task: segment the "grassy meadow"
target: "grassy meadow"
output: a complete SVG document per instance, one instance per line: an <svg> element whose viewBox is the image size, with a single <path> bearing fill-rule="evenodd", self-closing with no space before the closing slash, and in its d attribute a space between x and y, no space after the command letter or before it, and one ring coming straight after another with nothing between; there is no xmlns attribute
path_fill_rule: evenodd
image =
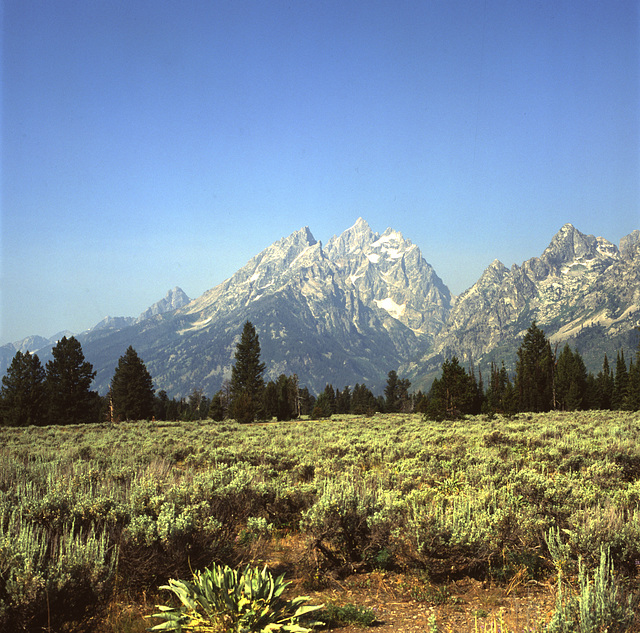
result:
<svg viewBox="0 0 640 633"><path fill-rule="evenodd" d="M0 631L86 631L118 596L141 597L173 578L184 578L215 561L236 567L256 558L256 552L289 538L300 545L294 571L312 591L353 573L380 570L427 574L433 584L468 577L500 583L547 580L560 574L570 583L577 580L580 570L596 570L606 550L623 586L632 586L640 574L640 414L589 410L585 412L466 417L455 421L433 422L416 415L394 414L240 425L233 422L146 422L0 429Z"/></svg>

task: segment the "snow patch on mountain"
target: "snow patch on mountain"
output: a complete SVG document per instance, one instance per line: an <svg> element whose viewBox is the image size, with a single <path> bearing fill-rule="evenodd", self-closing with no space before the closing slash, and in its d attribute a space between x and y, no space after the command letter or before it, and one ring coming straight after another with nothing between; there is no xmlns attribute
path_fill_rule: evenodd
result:
<svg viewBox="0 0 640 633"><path fill-rule="evenodd" d="M385 310L393 317L396 319L400 319L405 313L406 309L406 304L398 305L392 298L388 297L386 299L380 300L375 300L376 305L380 308Z"/></svg>

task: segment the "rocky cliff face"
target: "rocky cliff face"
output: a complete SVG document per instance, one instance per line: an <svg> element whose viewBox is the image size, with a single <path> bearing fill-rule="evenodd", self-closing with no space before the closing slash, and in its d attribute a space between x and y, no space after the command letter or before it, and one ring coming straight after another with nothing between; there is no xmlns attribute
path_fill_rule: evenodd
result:
<svg viewBox="0 0 640 633"><path fill-rule="evenodd" d="M620 249L603 238L583 234L567 223L554 237L544 253L508 270L500 261L494 261L475 284L458 298L449 316L448 322L438 335L432 349L411 367L415 374L420 366L433 365L435 360L456 355L466 362L480 362L488 358L497 360L501 354L510 360L527 328L535 320L553 342L571 341L574 345L582 338L593 339L594 328L599 328L599 337L612 339L630 332L640 321L640 269L638 257L640 232L636 231L622 240Z"/></svg>
<svg viewBox="0 0 640 633"><path fill-rule="evenodd" d="M300 383L319 393L328 382L337 387L364 382L375 391L381 391L391 368L410 378L415 388L426 388L444 359L456 355L464 363L485 364L492 360L511 362L525 331L534 319L554 342L568 341L583 353L592 352L594 362L602 362L601 352L629 342L640 319L640 230L622 239L619 248L602 238L582 234L569 223L561 228L542 255L508 268L496 259L472 287L455 299L416 246L391 227L379 235L361 218L349 230L330 239L324 248L306 227L278 241L259 253L227 280L192 301L177 287L137 318L107 318L92 329L77 336L97 372L96 388L106 393L118 359L131 344L146 363L158 389L165 389L170 396L186 396L196 388L212 395L230 376L235 348L245 321L251 319L259 335L268 380L282 373L298 375ZM3 373L17 349L24 350L29 340L0 348ZM54 340L38 353L44 364Z"/></svg>
<svg viewBox="0 0 640 633"><path fill-rule="evenodd" d="M208 392L216 391L230 375L237 340L245 320L251 320L259 335L268 378L275 378L281 373L297 373L301 384L319 392L327 382L342 386L364 381L376 389L385 383L387 373L430 344L446 319L451 300L450 292L422 257L418 248L390 228L382 235L373 232L364 220L359 219L355 225L323 247L306 227L276 242L253 258L230 278L170 315L134 325L127 333L140 344L132 343L146 363L158 386L172 393L186 395L196 387ZM87 349L99 356L109 353L111 344L122 337L122 332L110 337L92 341Z"/></svg>

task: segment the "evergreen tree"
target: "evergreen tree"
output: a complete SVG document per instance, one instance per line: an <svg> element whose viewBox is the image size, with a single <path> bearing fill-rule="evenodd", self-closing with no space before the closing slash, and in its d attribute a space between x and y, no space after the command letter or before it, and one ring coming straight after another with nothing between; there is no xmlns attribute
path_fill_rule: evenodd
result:
<svg viewBox="0 0 640 633"><path fill-rule="evenodd" d="M351 413L357 415L371 415L376 411L377 407L376 400L371 391L363 384L356 384L353 390L351 401Z"/></svg>
<svg viewBox="0 0 640 633"><path fill-rule="evenodd" d="M351 393L350 388L347 384L342 391L336 390L336 412L342 414L346 414L350 413L351 409Z"/></svg>
<svg viewBox="0 0 640 633"><path fill-rule="evenodd" d="M309 391L308 387L303 387L298 389L299 407L299 415L310 415L312 412L315 405L315 398Z"/></svg>
<svg viewBox="0 0 640 633"><path fill-rule="evenodd" d="M391 370L388 374L387 384L384 390L385 397L384 400L384 410L387 412L398 412L402 411L407 412L410 408L410 400L408 391L411 384L408 379L399 379L395 370Z"/></svg>
<svg viewBox="0 0 640 633"><path fill-rule="evenodd" d="M427 396L420 390L415 394L414 411L423 414L427 412L428 400Z"/></svg>
<svg viewBox="0 0 640 633"><path fill-rule="evenodd" d="M517 352L516 375L516 389L518 396L518 406L520 411L531 411L538 412L551 410L553 406L553 390L554 384L553 359L550 344L543 331L537 327L534 321L527 331Z"/></svg>
<svg viewBox="0 0 640 633"><path fill-rule="evenodd" d="M53 359L47 362L45 384L47 392L48 409L47 413L49 424L75 424L98 421L100 408L96 409L96 394L92 394L89 388L96 374L91 364L85 360L80 343L73 336L68 339L64 336L52 350Z"/></svg>
<svg viewBox="0 0 640 633"><path fill-rule="evenodd" d="M274 381L269 381L265 386L263 398L263 413L266 420L271 420L277 416L278 404L278 396L276 384Z"/></svg>
<svg viewBox="0 0 640 633"><path fill-rule="evenodd" d="M232 368L232 372L230 388L231 404L231 415L239 422L253 422L262 412L263 393L265 388L263 375L265 366L260 360L260 349L259 338L252 323L248 320L244 326L240 341L236 347L235 364Z"/></svg>
<svg viewBox="0 0 640 633"><path fill-rule="evenodd" d="M617 354L616 363L616 368L613 387L612 400L612 409L617 410L623 409L628 393L629 377L623 351L619 351Z"/></svg>
<svg viewBox="0 0 640 633"><path fill-rule="evenodd" d="M476 386L459 362L455 356L443 363L441 377L434 380L429 395L429 403L427 407L427 416L435 419L452 418L471 413L474 402Z"/></svg>
<svg viewBox="0 0 640 633"><path fill-rule="evenodd" d="M2 379L2 386L0 390L0 424L7 426L22 426L43 424L45 420L46 403L45 372L37 355L18 351L14 357L5 375Z"/></svg>
<svg viewBox="0 0 640 633"><path fill-rule="evenodd" d="M129 346L124 355L120 357L111 382L111 394L114 420L136 420L151 419L154 415L155 398L152 378L145 365L132 346Z"/></svg>
<svg viewBox="0 0 640 633"><path fill-rule="evenodd" d="M631 411L636 411L640 410L640 365L637 359L636 362L630 361L628 377L627 393L623 403L623 409Z"/></svg>
<svg viewBox="0 0 640 633"><path fill-rule="evenodd" d="M598 374L596 378L596 392L597 408L599 409L608 410L612 408L613 391L614 387L614 380L609 365L607 356L605 352L602 370Z"/></svg>
<svg viewBox="0 0 640 633"><path fill-rule="evenodd" d="M504 400L507 389L507 385L510 381L503 361L501 368L492 362L490 368L490 378L489 387L486 394L485 403L485 410L494 413L504 413L506 409Z"/></svg>
<svg viewBox="0 0 640 633"><path fill-rule="evenodd" d="M628 379L627 392L623 407L627 410L636 411L640 411L640 338L639 340L636 355L635 363L631 362L628 373ZM635 328L639 330L640 328Z"/></svg>
<svg viewBox="0 0 640 633"><path fill-rule="evenodd" d="M284 421L291 420L298 417L298 383L297 374L289 377L281 373L276 384L277 404L276 416L279 421Z"/></svg>
<svg viewBox="0 0 640 633"><path fill-rule="evenodd" d="M217 421L221 421L225 419L225 413L224 400L222 391L219 391L212 397L209 409L208 415L212 420Z"/></svg>
<svg viewBox="0 0 640 633"><path fill-rule="evenodd" d="M481 373L480 376L480 380L478 381L475 375L475 371L472 365L468 373L469 388L470 400L468 408L468 414L476 415L481 412L484 398Z"/></svg>
<svg viewBox="0 0 640 633"><path fill-rule="evenodd" d="M577 350L573 352L568 344L566 344L557 361L555 375L555 382L556 404L557 408L567 411L571 411L583 409L586 398L587 382L587 371L581 356Z"/></svg>
<svg viewBox="0 0 640 633"><path fill-rule="evenodd" d="M280 421L286 421L298 417L298 387L296 374L288 378L285 374L281 374L276 382L270 381L267 385L264 392L264 414L267 419L275 417Z"/></svg>
<svg viewBox="0 0 640 633"><path fill-rule="evenodd" d="M319 394L314 406L312 414L312 417L317 418L328 418L336 412L337 408L337 403L335 390L331 384L327 384L323 392Z"/></svg>
<svg viewBox="0 0 640 633"><path fill-rule="evenodd" d="M154 411L153 415L156 420L169 420L168 413L169 399L167 394L165 390L160 390L154 398Z"/></svg>
<svg viewBox="0 0 640 633"><path fill-rule="evenodd" d="M330 397L327 391L323 391L323 392L319 394L314 405L311 416L313 419L326 418L330 418L332 414L331 403Z"/></svg>

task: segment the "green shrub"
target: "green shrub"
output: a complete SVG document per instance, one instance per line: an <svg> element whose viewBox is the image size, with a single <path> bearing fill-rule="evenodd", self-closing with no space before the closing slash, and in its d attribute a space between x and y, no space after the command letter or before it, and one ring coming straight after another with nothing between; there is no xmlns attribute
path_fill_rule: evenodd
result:
<svg viewBox="0 0 640 633"><path fill-rule="evenodd" d="M342 625L354 625L362 627L370 627L375 625L378 621L375 612L371 609L349 603L345 605L340 606L329 604L319 613L319 617L330 627Z"/></svg>
<svg viewBox="0 0 640 633"><path fill-rule="evenodd" d="M391 532L394 527L400 527L401 515L392 511L393 502L397 495L391 491L386 491L372 478L367 479L353 473L348 477L336 477L325 480L322 486L321 493L316 503L304 513L301 522L301 529L313 535L315 548L321 552L327 562L334 566L357 563L363 563L374 566L383 562L389 566L391 555Z"/></svg>
<svg viewBox="0 0 640 633"><path fill-rule="evenodd" d="M590 579L586 566L579 559L579 593L566 599L563 594L566 589L563 574L559 565L557 602L553 617L545 629L546 633L621 633L630 630L635 617L635 609L638 599L626 594L616 579L608 550L602 549L599 565Z"/></svg>
<svg viewBox="0 0 640 633"><path fill-rule="evenodd" d="M181 607L159 606L160 612L151 616L165 620L151 629L156 631L211 630L216 626L227 632L240 633L271 631L281 631L291 633L305 633L312 630L300 624L302 617L323 607L304 604L309 598L297 597L290 601L281 597L289 583L285 583L282 575L275 578L265 567L262 571L248 566L242 573L225 566L214 565L211 569L193 573L193 582L170 579L169 584L160 588L170 590L180 601ZM322 625L322 622L310 622L309 627Z"/></svg>

